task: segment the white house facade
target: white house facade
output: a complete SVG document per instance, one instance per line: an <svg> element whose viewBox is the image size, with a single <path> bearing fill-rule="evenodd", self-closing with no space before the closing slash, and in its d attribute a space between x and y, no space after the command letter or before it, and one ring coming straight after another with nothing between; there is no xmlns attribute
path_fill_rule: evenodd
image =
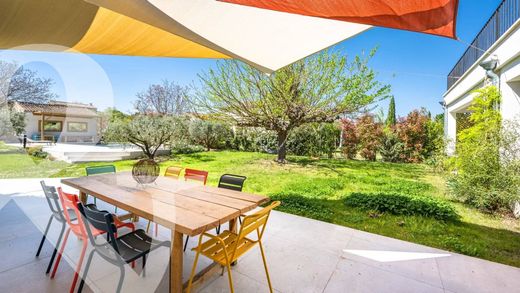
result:
<svg viewBox="0 0 520 293"><path fill-rule="evenodd" d="M448 153L453 155L455 148L459 117L468 112L468 108L474 97L473 91L491 83L495 84L500 90L502 97L500 108L501 113L504 120L520 119L520 0L504 0L493 15L485 25L448 75L448 88L443 97L445 109L445 134L449 142Z"/></svg>
<svg viewBox="0 0 520 293"><path fill-rule="evenodd" d="M90 104L72 103L57 101L51 101L48 103L42 104L22 102L15 102L13 106L13 111L23 112L25 115L25 133L29 139L36 141L45 140L47 141L73 143L94 143L98 142L98 120L97 109Z"/></svg>

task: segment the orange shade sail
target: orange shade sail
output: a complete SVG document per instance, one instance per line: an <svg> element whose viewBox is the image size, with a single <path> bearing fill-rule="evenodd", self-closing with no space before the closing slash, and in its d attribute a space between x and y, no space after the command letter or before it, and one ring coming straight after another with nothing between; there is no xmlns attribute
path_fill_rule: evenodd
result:
<svg viewBox="0 0 520 293"><path fill-rule="evenodd" d="M458 0L324 0L320 1L314 0L219 0L225 2L278 11L337 20L378 26L412 31L430 34L452 38L456 39L456 21L458 5Z"/></svg>

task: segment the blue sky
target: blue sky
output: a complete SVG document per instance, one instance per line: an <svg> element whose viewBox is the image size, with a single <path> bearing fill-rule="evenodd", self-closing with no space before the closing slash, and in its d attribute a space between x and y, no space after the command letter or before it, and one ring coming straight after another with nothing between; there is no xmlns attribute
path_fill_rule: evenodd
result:
<svg viewBox="0 0 520 293"><path fill-rule="evenodd" d="M366 52L377 46L378 52L371 62L371 66L379 73L378 80L391 85L392 93L395 97L398 115L404 115L414 108L425 107L435 114L443 111L439 103L446 88L446 76L472 40L502 0L460 0L458 17L457 34L461 42L439 37L416 33L383 28L374 28L355 37L338 44L335 48L350 56ZM132 103L137 92L144 90L152 83L157 83L164 79L173 80L180 84L190 84L197 79L197 74L215 65L215 60L205 59L156 58L91 55L87 66L76 64L83 64L81 55L66 53L38 53L23 51L0 51L0 59L5 61L16 60L31 69L36 70L43 76L52 78L56 81L53 88L61 100L92 102L100 108L112 106L126 112L132 111ZM388 101L384 101L379 105L386 111ZM62 81L60 76L67 76L68 80Z"/></svg>

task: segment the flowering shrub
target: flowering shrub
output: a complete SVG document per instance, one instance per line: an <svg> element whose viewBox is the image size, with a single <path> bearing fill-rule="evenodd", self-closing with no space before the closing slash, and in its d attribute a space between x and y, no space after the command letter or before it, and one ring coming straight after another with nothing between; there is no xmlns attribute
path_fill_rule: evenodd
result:
<svg viewBox="0 0 520 293"><path fill-rule="evenodd" d="M360 155L367 160L371 161L375 161L376 159L377 152L381 142L381 138L383 134L383 129L380 123L375 122L373 115L369 114L365 114L358 118L357 123L357 135L359 139Z"/></svg>
<svg viewBox="0 0 520 293"><path fill-rule="evenodd" d="M357 135L357 131L356 122L351 119L345 118L341 120L342 134L342 151L345 156L349 159L354 159L358 151L358 147L359 139Z"/></svg>
<svg viewBox="0 0 520 293"><path fill-rule="evenodd" d="M414 110L408 114L406 118L400 117L395 129L397 135L399 139L403 144L403 153L402 157L403 161L414 163L423 162L425 151L425 145L427 144L428 138L427 126L430 120L429 115L424 108L420 110Z"/></svg>

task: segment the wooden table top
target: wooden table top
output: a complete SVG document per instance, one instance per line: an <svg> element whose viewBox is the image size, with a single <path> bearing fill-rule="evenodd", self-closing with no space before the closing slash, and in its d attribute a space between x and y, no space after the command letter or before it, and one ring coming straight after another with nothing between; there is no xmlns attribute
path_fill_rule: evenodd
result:
<svg viewBox="0 0 520 293"><path fill-rule="evenodd" d="M202 185L194 182L186 182L182 179L178 180L161 176L157 178L156 182L145 186L137 184L132 177L130 172L119 172L115 174L105 174L60 180L62 183L139 216L150 220L170 229L192 236L196 235L236 218L241 214L251 210L263 203L268 201L268 197L259 195Z"/></svg>

